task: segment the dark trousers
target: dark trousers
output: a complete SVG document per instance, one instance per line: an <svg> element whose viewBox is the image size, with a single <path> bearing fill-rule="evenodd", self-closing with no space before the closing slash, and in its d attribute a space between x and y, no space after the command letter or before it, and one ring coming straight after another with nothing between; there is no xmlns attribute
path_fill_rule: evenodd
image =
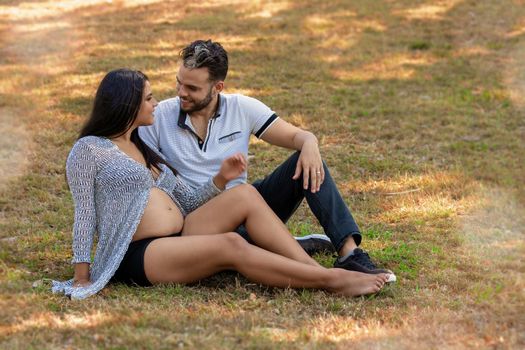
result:
<svg viewBox="0 0 525 350"><path fill-rule="evenodd" d="M272 209L285 224L305 197L312 212L316 217L323 228L325 233L330 239L337 251L341 248L349 236L352 235L357 245L361 243L361 235L358 226L341 196L325 163L323 162L325 174L325 179L318 192L314 193L303 189L303 180L302 175L296 180L292 180L300 152L296 152L262 180L255 181L253 185L259 192ZM239 227L238 232L246 238L246 231L244 227Z"/></svg>

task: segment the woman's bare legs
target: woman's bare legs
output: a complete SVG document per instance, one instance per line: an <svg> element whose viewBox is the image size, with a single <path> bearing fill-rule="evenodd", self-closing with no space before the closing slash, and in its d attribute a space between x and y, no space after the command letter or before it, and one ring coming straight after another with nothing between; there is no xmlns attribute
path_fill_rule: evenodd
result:
<svg viewBox="0 0 525 350"><path fill-rule="evenodd" d="M222 193L188 215L185 219L182 236L216 234L233 231L240 225L244 224L251 238L257 246L280 255L311 265L319 266L319 264L304 251L292 236L282 222L269 207L254 187L250 185L239 185Z"/></svg>
<svg viewBox="0 0 525 350"><path fill-rule="evenodd" d="M329 269L300 262L268 251L248 243L234 231L219 235L201 235L181 237L167 237L154 240L148 246L145 252L144 263L146 275L149 281L155 284L168 282L185 283L194 282L220 271L233 269L239 272L252 281L266 285L278 287L311 288L323 289L342 295L353 296L374 293L380 290L386 281L387 275L383 274L373 275L339 269Z"/></svg>

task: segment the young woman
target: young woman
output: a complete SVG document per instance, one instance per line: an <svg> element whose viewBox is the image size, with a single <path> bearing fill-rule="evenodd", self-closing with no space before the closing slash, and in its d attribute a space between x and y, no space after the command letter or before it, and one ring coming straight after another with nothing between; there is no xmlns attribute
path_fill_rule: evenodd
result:
<svg viewBox="0 0 525 350"><path fill-rule="evenodd" d="M241 154L234 155L224 161L218 174L197 190L192 189L182 181L165 161L138 137L137 127L153 124L153 112L157 104L146 76L138 71L120 69L107 73L98 88L91 116L67 158L66 173L75 204L75 220L73 230L73 250L74 278L64 282L53 281L53 290L77 299L85 298L98 292L111 280L146 286L154 284L171 282L184 283L194 282L223 270L236 270L252 281L276 287L317 288L343 295L352 296L374 293L380 290L388 278L387 274L373 275L339 269L325 269L306 254L254 188L249 185L241 185L222 192L227 182L239 176L246 169L246 161ZM243 223L255 245L250 244L232 230ZM98 239L92 263L91 255L96 231Z"/></svg>

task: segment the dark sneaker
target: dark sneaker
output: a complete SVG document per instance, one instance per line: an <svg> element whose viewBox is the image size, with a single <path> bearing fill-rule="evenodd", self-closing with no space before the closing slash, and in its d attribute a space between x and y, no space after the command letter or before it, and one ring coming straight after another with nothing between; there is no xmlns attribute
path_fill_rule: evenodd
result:
<svg viewBox="0 0 525 350"><path fill-rule="evenodd" d="M348 270L356 271L371 274L376 274L385 273L390 275L388 282L394 282L396 278L392 271L385 269L381 269L376 266L372 261L367 253L359 248L354 249L354 254L342 261L338 257L334 263L334 268L342 268Z"/></svg>
<svg viewBox="0 0 525 350"><path fill-rule="evenodd" d="M302 237L295 237L296 240L306 252L307 254L311 256L317 253L327 253L331 254L335 253L335 249L329 238L325 235L319 234L312 234Z"/></svg>

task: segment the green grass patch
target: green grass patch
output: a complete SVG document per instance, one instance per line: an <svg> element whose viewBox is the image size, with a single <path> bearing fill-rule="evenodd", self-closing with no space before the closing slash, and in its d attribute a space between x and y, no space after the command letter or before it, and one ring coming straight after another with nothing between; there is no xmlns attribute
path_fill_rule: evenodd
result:
<svg viewBox="0 0 525 350"><path fill-rule="evenodd" d="M0 188L0 349L72 348L151 349L174 348L228 349L233 348L443 348L522 348L523 265L518 255L523 249L525 158L522 75L523 25L524 7L514 0L441 2L407 0L397 1L312 1L280 2L133 2L106 2L60 6L38 2L2 1L5 16L0 16L1 49L0 126L7 137L17 125L27 131L30 141L21 153L13 140L3 146L0 161L16 159L21 167L1 167L7 179ZM372 297L347 299L319 291L269 288L251 283L236 273L225 272L191 285L173 284L142 289L114 283L95 296L79 303L49 292L50 280L71 278L71 226L73 222L73 203L65 182L64 169L66 156L90 110L97 82L108 70L126 66L144 71L151 79L153 91L160 98L173 97L178 52L186 43L199 38L212 38L224 44L231 57L226 92L240 91L264 101L281 117L313 132L319 137L322 154L362 230L364 247L379 265L394 270L400 280ZM263 177L292 153L255 142L251 147L250 181ZM304 202L287 225L295 236L323 232ZM321 253L314 258L325 267L333 266L334 256Z"/></svg>

